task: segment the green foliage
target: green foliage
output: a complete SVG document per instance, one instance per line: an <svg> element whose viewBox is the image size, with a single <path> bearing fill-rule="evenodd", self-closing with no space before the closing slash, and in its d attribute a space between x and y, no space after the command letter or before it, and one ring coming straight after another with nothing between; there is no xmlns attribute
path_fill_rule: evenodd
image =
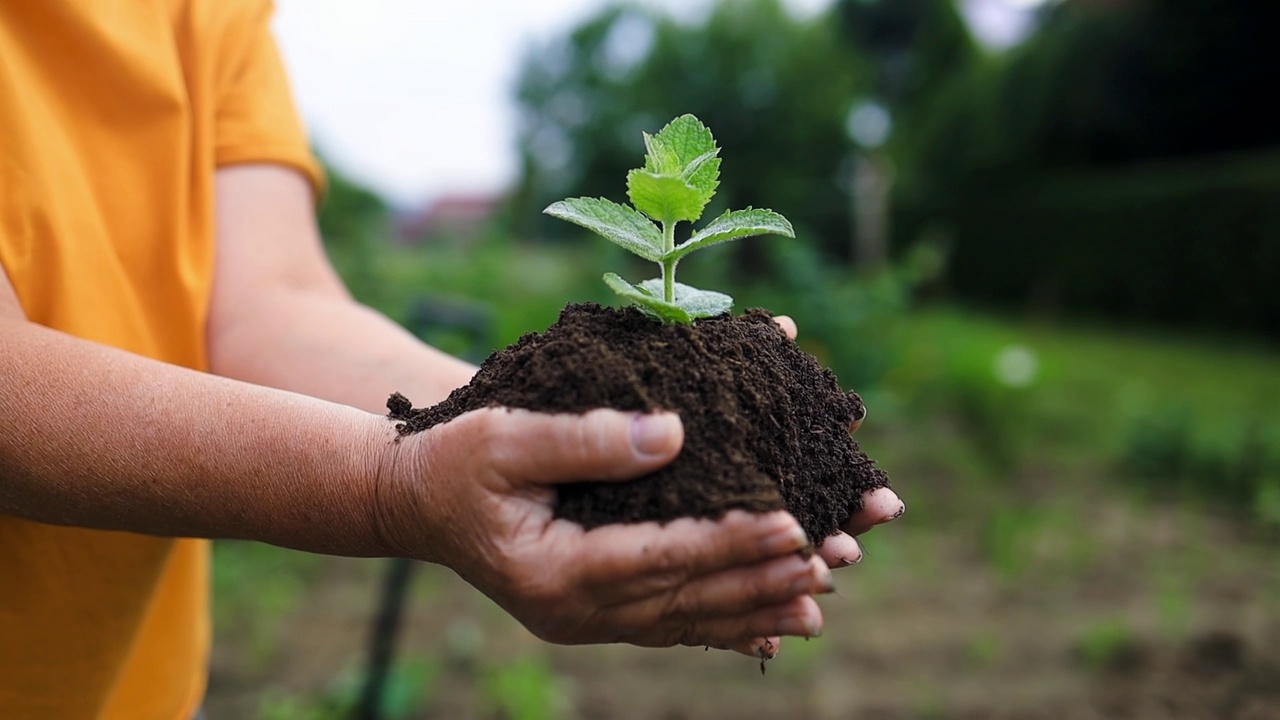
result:
<svg viewBox="0 0 1280 720"><path fill-rule="evenodd" d="M768 262L775 270L774 278L758 283L752 290L753 303L792 316L800 327L799 344L824 366L832 369L844 384L865 396L876 393L889 373L903 361L903 335L916 292L940 273L944 259L938 246L918 245L900 262L874 274L860 275L825 261L816 249L805 243L774 241L764 243Z"/></svg>
<svg viewBox="0 0 1280 720"><path fill-rule="evenodd" d="M1276 481L1280 476L1280 415L1243 417L1210 425L1198 420L1194 408L1185 403L1173 401L1153 404L1136 413L1124 437L1121 468L1153 493L1166 496L1179 495L1207 501L1220 508L1232 508L1253 515L1264 524L1280 524L1280 485Z"/></svg>
<svg viewBox="0 0 1280 720"><path fill-rule="evenodd" d="M483 704L491 709L501 720L549 720L561 716L562 694L557 677L545 661L535 658L522 658L508 664L493 667L484 674L481 685Z"/></svg>
<svg viewBox="0 0 1280 720"><path fill-rule="evenodd" d="M220 632L241 637L253 655L245 660L264 668L271 659L278 639L275 631L281 619L293 611L303 596L308 583L313 580L320 568L322 557L259 543L223 540L213 545L212 586L217 602L214 608L214 620Z"/></svg>
<svg viewBox="0 0 1280 720"><path fill-rule="evenodd" d="M905 197L899 203L899 228L908 237L928 222L947 228L953 244L948 286L965 298L1014 306L1030 306L1042 312L1117 317L1165 324L1248 331L1280 337L1280 293L1275 292L1280 268L1280 154L1250 158L1225 158L1115 171L1091 171L1018 182L988 182L929 200Z"/></svg>
<svg viewBox="0 0 1280 720"><path fill-rule="evenodd" d="M697 222L719 183L719 151L709 130L692 115L679 116L655 135L643 134L647 150L644 167L630 171L627 176L628 194L636 210L601 198L579 198L554 202L543 212L591 230L635 254L660 265L663 276L633 286L614 273L607 273L603 279L610 288L650 316L669 322L692 323L695 319L723 314L732 308L732 298L721 293L705 291L674 281L677 264L688 253L730 240L768 233L795 237L790 223L778 213L761 209L727 212L681 245L675 245L675 227L680 221Z"/></svg>
<svg viewBox="0 0 1280 720"><path fill-rule="evenodd" d="M979 302L1186 326L1230 328L1280 337L1280 296L1272 290L1280 274L1280 155L1280 112L1264 91L1279 47L1263 31L1279 16L1270 3L1215 3L1181 0L1156 3L1061 3L1031 41L1005 55L974 63L921 103L911 145L900 149L894 228L900 238L911 238L931 224L945 228L954 240L950 287L961 297Z"/></svg>
<svg viewBox="0 0 1280 720"><path fill-rule="evenodd" d="M363 677L353 673L344 673L331 683L325 691L314 696L296 696L270 692L260 700L257 716L259 720L346 720L352 717L363 690ZM434 659L404 658L391 667L380 706L381 717L387 720L407 720L419 716L441 672L440 662Z"/></svg>
<svg viewBox="0 0 1280 720"><path fill-rule="evenodd" d="M632 168L642 131L654 132L662 121L688 111L710 126L734 164L735 173L722 179L705 211L718 216L728 207L783 207L795 226L830 254L846 254L851 227L847 190L842 187L850 146L844 127L848 112L869 82L869 70L863 58L845 42L828 16L797 19L781 0L719 0L705 17L691 23L646 6L617 6L602 11L567 34L529 52L517 88L522 120L519 143L524 165L515 199L517 231L527 236L565 238L564 228L540 220L536 212L559 198L578 195L603 196L620 203L617 181ZM691 184L718 171L719 156L707 157L699 167L688 152L679 160L697 169ZM735 253L729 261L745 270L748 253ZM661 169L661 155L642 169L653 174Z"/></svg>
<svg viewBox="0 0 1280 720"><path fill-rule="evenodd" d="M1101 672L1129 669L1135 662L1140 662L1142 650L1138 636L1129 623L1121 619L1107 619L1094 622L1081 633L1076 648L1078 657L1088 669Z"/></svg>

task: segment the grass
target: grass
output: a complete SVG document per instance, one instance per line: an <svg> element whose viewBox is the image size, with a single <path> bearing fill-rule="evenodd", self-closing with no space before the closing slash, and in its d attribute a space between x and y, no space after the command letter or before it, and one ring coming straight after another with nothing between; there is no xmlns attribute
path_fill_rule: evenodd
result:
<svg viewBox="0 0 1280 720"><path fill-rule="evenodd" d="M1067 449L1116 454L1132 416L1168 400L1186 407L1196 423L1207 428L1226 428L1240 423L1243 418L1264 417L1275 420L1280 414L1280 350L1242 341L1080 325L1052 325L1024 322L944 306L916 313L906 324L909 361L892 372L889 381L900 394L913 395L910 385L920 386L973 373L984 375L982 382L999 387L995 366L1000 353L1011 347L1027 347L1037 360L1038 372L1027 392L1036 424L1055 433L1053 442Z"/></svg>
<svg viewBox="0 0 1280 720"><path fill-rule="evenodd" d="M885 378L891 408L901 408L910 417L948 416L988 474L1000 478L1039 473L1059 478L1065 473L1112 477L1156 499L1176 496L1198 498L1213 506L1242 510L1264 523L1280 527L1280 386L1280 349L1235 340L1079 325L1046 325L945 307L918 312L905 322L903 360ZM1001 367L1012 355L1022 366Z"/></svg>

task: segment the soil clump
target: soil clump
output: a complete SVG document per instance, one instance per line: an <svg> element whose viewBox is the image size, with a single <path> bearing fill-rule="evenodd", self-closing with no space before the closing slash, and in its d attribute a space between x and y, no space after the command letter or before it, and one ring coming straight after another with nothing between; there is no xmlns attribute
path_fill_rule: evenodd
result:
<svg viewBox="0 0 1280 720"><path fill-rule="evenodd" d="M500 406L552 413L581 413L604 406L626 411L672 410L679 414L685 427L685 444L673 463L640 479L623 483L582 482L560 486L556 515L591 528L617 522L668 521L681 517L717 518L733 508L759 512L785 508L795 516L816 545L860 507L863 491L888 485L888 476L860 449L849 433L850 424L866 414L858 394L840 389L835 375L787 338L765 310L751 310L738 317L721 316L686 325L660 324L632 308L614 309L587 303L566 306L557 322L542 333L531 333L486 359L472 381L435 406L417 409L398 392L387 404L402 436L419 432L478 408Z"/></svg>

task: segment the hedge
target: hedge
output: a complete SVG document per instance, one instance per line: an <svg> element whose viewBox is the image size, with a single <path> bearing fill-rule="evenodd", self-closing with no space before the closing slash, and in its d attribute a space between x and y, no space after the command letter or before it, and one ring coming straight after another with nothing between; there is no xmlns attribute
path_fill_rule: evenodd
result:
<svg viewBox="0 0 1280 720"><path fill-rule="evenodd" d="M949 198L897 203L896 212L900 248L923 229L943 229L951 240L948 287L961 298L1016 307L1041 306L1064 314L1115 317L1173 325L1247 331L1280 338L1280 150L1257 155L1189 160L1055 175L1019 182L1011 180L969 187Z"/></svg>

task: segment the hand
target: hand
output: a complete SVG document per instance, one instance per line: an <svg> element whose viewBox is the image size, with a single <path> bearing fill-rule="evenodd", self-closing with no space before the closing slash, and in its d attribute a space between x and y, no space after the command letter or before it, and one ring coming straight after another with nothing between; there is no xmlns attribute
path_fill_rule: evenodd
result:
<svg viewBox="0 0 1280 720"><path fill-rule="evenodd" d="M876 526L898 518L905 512L905 505L890 488L878 488L862 495L863 505L861 510L846 521L838 533L825 539L818 548L818 554L830 567L837 568L856 564L862 560L864 552L855 538ZM796 340L798 329L793 319L787 316L776 316L775 320L790 339ZM865 412L863 416L851 423L850 432L855 432L866 418Z"/></svg>
<svg viewBox="0 0 1280 720"><path fill-rule="evenodd" d="M399 554L444 564L487 595L541 639L562 644L624 642L642 646L703 645L771 658L782 635L814 636L820 633L823 617L812 595L833 591L830 573L822 558L801 556L807 541L796 520L784 511L758 516L735 510L719 521L680 519L661 526L655 523L609 525L586 532L576 523L553 519L556 483L584 480L620 481L646 474L672 461L683 443L683 429L674 413L646 416L601 409L581 416L544 414L496 408L476 411L390 445L379 475L377 522L387 543Z"/></svg>

